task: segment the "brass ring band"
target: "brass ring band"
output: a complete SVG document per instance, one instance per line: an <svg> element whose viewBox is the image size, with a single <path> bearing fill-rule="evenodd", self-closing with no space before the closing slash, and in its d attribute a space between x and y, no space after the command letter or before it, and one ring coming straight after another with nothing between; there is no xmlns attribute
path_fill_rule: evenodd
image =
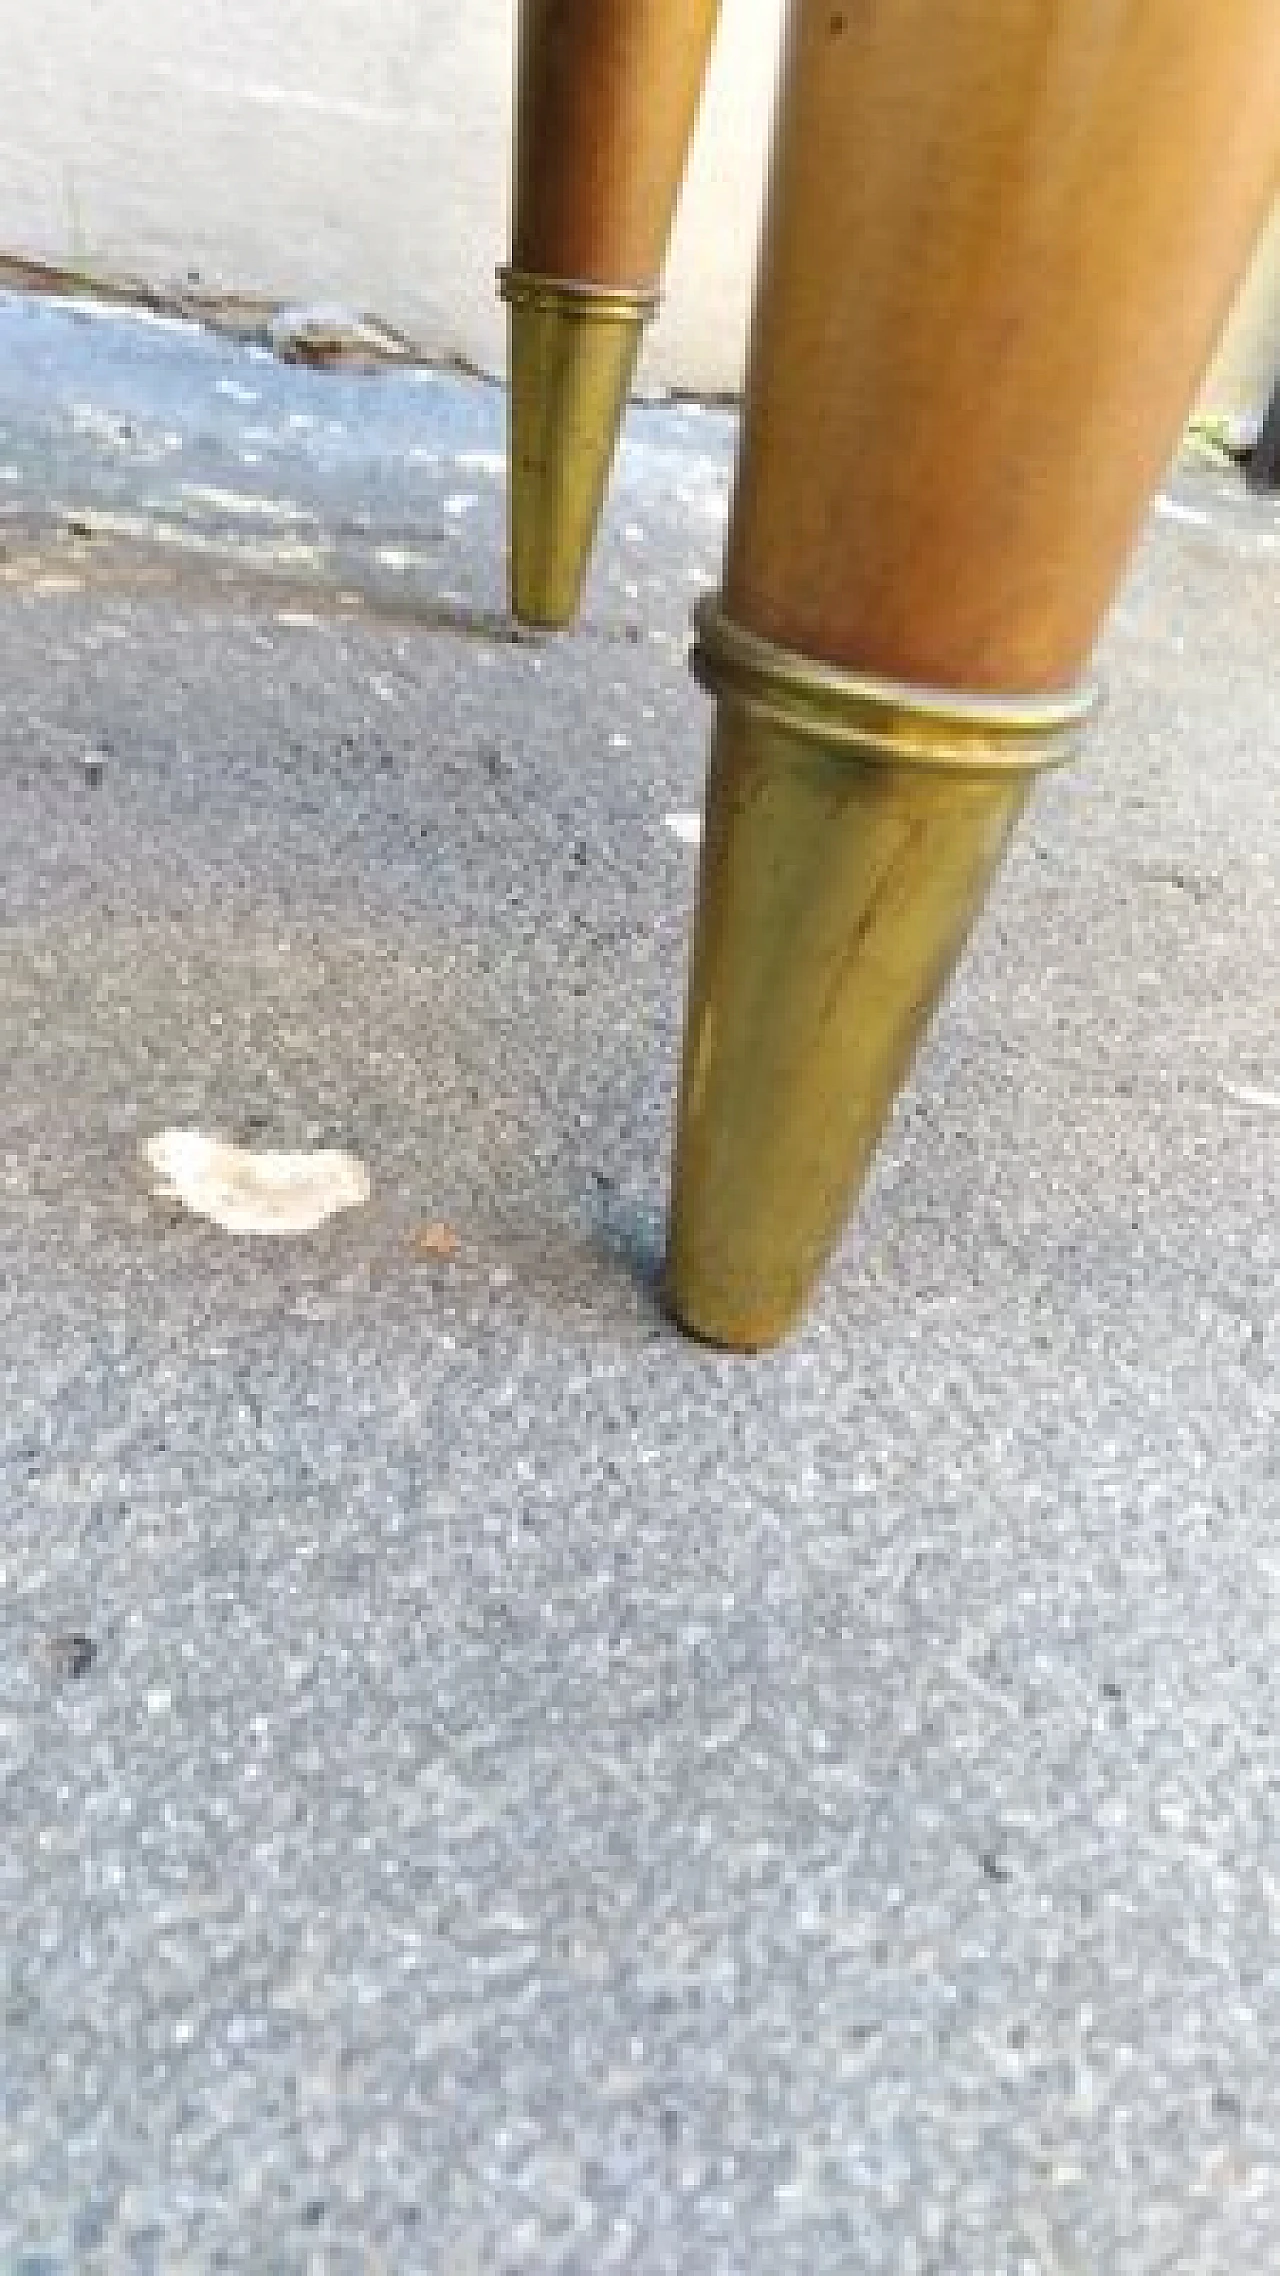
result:
<svg viewBox="0 0 1280 2276"><path fill-rule="evenodd" d="M697 605L691 665L699 684L715 697L732 702L778 727L872 763L980 773L1033 773L1060 765L1074 756L1099 703L1099 690L1089 681L1058 694L1005 697L933 689L841 669L776 645L728 618L716 597L708 596Z"/></svg>
<svg viewBox="0 0 1280 2276"><path fill-rule="evenodd" d="M499 296L512 307L527 307L591 320L648 322L659 307L660 295L656 289L634 290L554 277L507 266L498 270Z"/></svg>

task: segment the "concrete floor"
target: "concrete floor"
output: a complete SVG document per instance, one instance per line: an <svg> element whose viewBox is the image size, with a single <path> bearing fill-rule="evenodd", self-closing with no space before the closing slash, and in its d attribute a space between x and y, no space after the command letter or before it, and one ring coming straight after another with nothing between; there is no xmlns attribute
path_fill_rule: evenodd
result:
<svg viewBox="0 0 1280 2276"><path fill-rule="evenodd" d="M740 1363L682 1343L654 1303L694 857L667 823L698 806L706 712L683 665L690 599L716 576L733 427L690 409L634 417L582 630L556 645L513 640L502 615L502 398L459 378L326 379L200 336L7 302L0 305L0 2258L6 2276L89 2270L644 2272L644 2276L1205 2276L1273 2264L1280 2227L1280 1035L1280 836L1274 696L1280 519L1224 474L1183 469L1162 500L1106 640L1110 704L1084 764L1040 793L807 1330L780 1354ZM264 1145L346 1145L370 1168L370 1204L293 1243L241 1242L151 1197L141 1148L173 1122ZM420 1227L444 1223L457 1252L421 1254Z"/></svg>

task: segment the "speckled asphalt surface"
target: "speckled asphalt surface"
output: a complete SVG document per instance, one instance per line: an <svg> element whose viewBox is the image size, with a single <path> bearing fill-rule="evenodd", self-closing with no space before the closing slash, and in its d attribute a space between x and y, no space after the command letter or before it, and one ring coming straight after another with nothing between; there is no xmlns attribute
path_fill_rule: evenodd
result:
<svg viewBox="0 0 1280 2276"><path fill-rule="evenodd" d="M644 2276L1209 2276L1274 2265L1280 2228L1280 1032L1280 840L1275 709L1280 523L1227 477L1182 472L1158 512L1105 644L1111 703L1085 763L1039 795L808 1329L779 1355L737 1363L682 1343L654 1303L694 858L663 820L698 803L705 713L682 662L690 599L715 575L733 430L725 417L671 409L635 415L582 630L556 646L512 642L502 621L501 397L460 378L349 380L285 370L223 342L0 303L0 2266L7 2276L122 2270L644 2272ZM342 1143L369 1165L371 1204L295 1244L238 1243L149 1196L140 1149L175 1121L266 1144ZM414 1229L441 1221L458 1253L418 1254Z"/></svg>

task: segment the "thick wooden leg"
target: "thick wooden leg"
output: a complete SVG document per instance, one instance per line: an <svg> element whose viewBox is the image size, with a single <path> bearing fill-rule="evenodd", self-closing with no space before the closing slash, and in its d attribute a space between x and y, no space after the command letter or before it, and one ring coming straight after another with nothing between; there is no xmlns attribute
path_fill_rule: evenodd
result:
<svg viewBox="0 0 1280 2276"><path fill-rule="evenodd" d="M510 442L511 598L515 615L535 624L562 626L576 614L645 322L652 313L719 9L719 0L521 0L512 257L501 284L510 308Z"/></svg>
<svg viewBox="0 0 1280 2276"><path fill-rule="evenodd" d="M1271 0L1112 0L1103 8L1061 0L794 0L722 601L701 613L697 666L718 704L677 1134L668 1273L672 1309L693 1332L735 1348L771 1343L795 1321L840 1230L925 1024L947 981L1038 768L1065 755L1088 709L1079 678L1269 202L1280 152L1280 12Z"/></svg>

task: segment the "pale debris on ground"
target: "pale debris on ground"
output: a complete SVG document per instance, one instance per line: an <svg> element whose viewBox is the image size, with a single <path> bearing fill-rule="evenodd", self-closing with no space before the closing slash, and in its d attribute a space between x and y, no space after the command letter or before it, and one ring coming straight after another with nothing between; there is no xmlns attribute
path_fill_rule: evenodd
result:
<svg viewBox="0 0 1280 2276"><path fill-rule="evenodd" d="M146 1157L159 1182L158 1196L176 1199L192 1212L237 1235L279 1236L311 1233L340 1211L361 1205L369 1199L370 1181L366 1169L354 1156L336 1149L306 1153L251 1152L194 1130L168 1129L150 1139Z"/></svg>

